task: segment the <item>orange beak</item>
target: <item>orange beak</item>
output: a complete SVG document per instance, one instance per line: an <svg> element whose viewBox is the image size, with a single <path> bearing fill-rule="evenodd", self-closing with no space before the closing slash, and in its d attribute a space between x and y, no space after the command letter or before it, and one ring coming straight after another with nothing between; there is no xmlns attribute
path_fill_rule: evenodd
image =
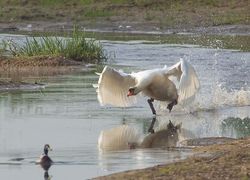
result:
<svg viewBox="0 0 250 180"><path fill-rule="evenodd" d="M132 96L133 95L131 91L128 91L127 97Z"/></svg>

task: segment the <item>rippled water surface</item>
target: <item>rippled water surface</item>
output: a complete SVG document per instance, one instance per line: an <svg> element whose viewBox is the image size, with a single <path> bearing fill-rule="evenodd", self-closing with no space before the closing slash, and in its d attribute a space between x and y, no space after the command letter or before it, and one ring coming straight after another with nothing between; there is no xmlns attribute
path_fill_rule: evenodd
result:
<svg viewBox="0 0 250 180"><path fill-rule="evenodd" d="M129 108L100 107L96 97L96 91L91 85L99 80L93 71L88 72L84 71L70 74L50 77L29 77L28 81L37 81L47 84L46 88L42 90L5 92L0 92L0 179L44 179L44 170L34 163L42 152L44 144L49 143L54 150L49 154L55 163L49 170L49 175L54 179L84 179L131 169L142 168L173 161L184 158L191 152L187 150L168 151L159 149L130 150L102 153L98 151L97 144L98 137L101 130L118 126L125 123L135 127L142 133L146 133L152 117L147 102L143 98L136 106ZM224 136L229 137L240 137L250 133L249 119L241 120L250 116L250 53L232 50L216 49L211 49L188 45L151 44L140 41L119 42L109 41L102 41L106 50L111 53L115 53L115 58L109 63L114 67L129 72L172 65L178 61L180 57L190 61L196 70L201 83L201 89L195 101L187 107L176 106L171 114L167 113L165 104L156 104L159 113L156 125L167 122L170 118L174 123L182 122L182 127L188 130L196 137ZM21 41L23 36L13 36ZM8 38L6 35L0 38Z"/></svg>

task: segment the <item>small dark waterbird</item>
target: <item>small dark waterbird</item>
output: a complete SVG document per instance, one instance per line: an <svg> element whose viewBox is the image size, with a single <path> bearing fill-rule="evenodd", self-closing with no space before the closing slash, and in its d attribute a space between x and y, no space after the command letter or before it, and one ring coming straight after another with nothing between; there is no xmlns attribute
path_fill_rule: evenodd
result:
<svg viewBox="0 0 250 180"><path fill-rule="evenodd" d="M48 157L48 152L51 151L52 151L52 150L49 144L45 144L44 147L44 152L36 162L36 163L41 165L42 168L46 171L48 170L53 163L53 162L49 156Z"/></svg>

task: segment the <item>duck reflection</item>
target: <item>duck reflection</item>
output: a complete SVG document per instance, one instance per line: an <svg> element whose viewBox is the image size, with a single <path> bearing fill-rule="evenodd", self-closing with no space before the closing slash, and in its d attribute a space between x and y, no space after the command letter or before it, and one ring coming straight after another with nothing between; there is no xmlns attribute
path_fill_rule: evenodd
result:
<svg viewBox="0 0 250 180"><path fill-rule="evenodd" d="M49 175L48 171L45 171L44 174L44 180L51 180L52 178L53 177Z"/></svg>

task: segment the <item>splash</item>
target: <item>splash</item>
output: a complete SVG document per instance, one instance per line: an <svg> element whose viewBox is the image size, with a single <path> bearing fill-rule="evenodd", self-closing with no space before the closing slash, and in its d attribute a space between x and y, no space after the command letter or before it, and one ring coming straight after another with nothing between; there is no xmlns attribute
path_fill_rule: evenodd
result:
<svg viewBox="0 0 250 180"><path fill-rule="evenodd" d="M228 91L224 88L222 88L219 86L220 87L216 88L214 93L213 100L214 104L221 106L249 106L250 104L250 90L246 90L243 88L239 89L241 90L236 90Z"/></svg>
<svg viewBox="0 0 250 180"><path fill-rule="evenodd" d="M221 108L230 106L231 107L235 106L236 107L245 106L249 106L250 104L250 90L249 90L242 88L239 90L232 90L230 91L225 88L221 88L223 87L221 85L217 85L213 88L212 89L212 93L210 94L198 94L197 98L194 100L193 105L194 109L192 110L209 110Z"/></svg>
<svg viewBox="0 0 250 180"><path fill-rule="evenodd" d="M209 91L201 90L196 96L193 100L188 103L183 104L179 104L173 108L173 111L178 112L182 111L190 113L200 111L207 111L225 107L235 107L250 106L250 89L244 88L242 88L238 90L228 90L220 85L216 85ZM162 102L158 103L157 108L162 111L166 111L167 103L165 102Z"/></svg>

